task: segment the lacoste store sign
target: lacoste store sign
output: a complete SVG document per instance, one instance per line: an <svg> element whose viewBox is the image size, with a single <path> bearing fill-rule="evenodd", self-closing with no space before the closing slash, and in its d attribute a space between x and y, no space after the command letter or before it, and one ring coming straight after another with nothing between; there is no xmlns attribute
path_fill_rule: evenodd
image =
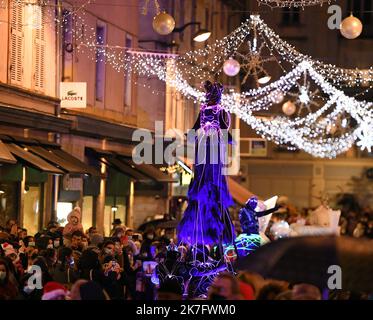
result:
<svg viewBox="0 0 373 320"><path fill-rule="evenodd" d="M86 108L87 102L87 82L60 82L60 90L61 108Z"/></svg>

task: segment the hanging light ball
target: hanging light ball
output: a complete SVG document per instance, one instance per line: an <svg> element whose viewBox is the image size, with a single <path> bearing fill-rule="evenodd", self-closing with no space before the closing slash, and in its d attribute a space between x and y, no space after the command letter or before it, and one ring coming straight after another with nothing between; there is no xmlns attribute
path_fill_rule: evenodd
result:
<svg viewBox="0 0 373 320"><path fill-rule="evenodd" d="M296 110L296 108L295 104L291 101L290 100L286 102L282 105L282 110L285 115L290 116L294 114Z"/></svg>
<svg viewBox="0 0 373 320"><path fill-rule="evenodd" d="M341 23L340 27L340 31L343 36L348 39L354 39L358 37L362 33L363 27L363 26L360 20L351 14L350 16L344 19Z"/></svg>
<svg viewBox="0 0 373 320"><path fill-rule="evenodd" d="M270 233L275 240L277 240L283 238L289 237L290 233L290 228L289 224L285 221L281 221L274 223L270 229Z"/></svg>
<svg viewBox="0 0 373 320"><path fill-rule="evenodd" d="M277 104L281 103L284 99L284 95L282 91L280 90L276 90L270 93L270 99L273 103Z"/></svg>
<svg viewBox="0 0 373 320"><path fill-rule="evenodd" d="M240 63L236 60L231 57L223 63L223 70L226 75L232 77L236 76L239 72L240 70Z"/></svg>
<svg viewBox="0 0 373 320"><path fill-rule="evenodd" d="M161 12L155 16L153 20L153 29L159 34L163 35L167 35L171 33L174 30L175 26L175 21L173 17L165 12Z"/></svg>

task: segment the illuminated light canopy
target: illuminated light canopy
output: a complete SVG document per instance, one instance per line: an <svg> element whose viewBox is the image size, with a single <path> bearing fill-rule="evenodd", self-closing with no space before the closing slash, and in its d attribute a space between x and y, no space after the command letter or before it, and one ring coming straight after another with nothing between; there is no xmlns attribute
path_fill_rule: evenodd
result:
<svg viewBox="0 0 373 320"><path fill-rule="evenodd" d="M200 88L192 86L190 78L196 80L209 78L209 74L222 70L223 63L231 56L237 57L236 51L242 43L247 45L246 38L250 31L256 30L258 37L266 39L265 43L274 51L293 66L291 71L284 70L284 75L277 80L262 87L241 93L229 92L223 94L221 104L228 111L236 114L264 138L291 150L300 149L316 157L332 158L348 150L357 141L365 140L365 131L362 135L362 129L373 122L372 103L358 100L348 96L335 86L360 86L362 82L360 77L361 69L345 69L320 62L300 53L276 35L256 14L228 36L202 49L180 55L135 51L115 46L106 46L104 52L105 62L110 64L119 72L134 72L141 76L159 78L180 93L196 102L204 102L204 93ZM308 111L291 118L279 115L267 119L255 114L270 109L276 104L289 100L292 95L296 98L294 103L300 108L302 104ZM91 54L95 60L97 47L94 36L91 42L80 43L77 49ZM365 82L373 83L373 69L364 70ZM334 135L330 129L330 124L338 122L346 124L341 130L336 130ZM251 48L258 52L259 47L256 42L250 42ZM366 148L366 143L361 142L358 146ZM309 107L312 102L314 106L313 110Z"/></svg>

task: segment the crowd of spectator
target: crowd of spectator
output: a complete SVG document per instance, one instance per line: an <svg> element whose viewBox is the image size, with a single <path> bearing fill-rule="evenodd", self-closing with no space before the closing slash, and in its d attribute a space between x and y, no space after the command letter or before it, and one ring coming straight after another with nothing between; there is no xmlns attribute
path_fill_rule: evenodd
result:
<svg viewBox="0 0 373 320"><path fill-rule="evenodd" d="M45 229L34 235L29 235L26 229L19 227L16 220L9 220L4 227L0 227L0 300L155 300L207 299L216 300L234 299L243 300L296 300L345 299L368 299L368 295L345 292L321 292L320 288L307 284L292 284L271 279L263 279L260 275L248 273L221 272L212 280L205 293L196 295L190 277L190 265L199 257L192 254L190 248L184 244L177 245L175 241L175 230L171 229L163 230L151 227L141 233L126 227L117 219L113 224L113 228L109 237L104 237L94 226L84 232L80 220L80 209L76 208L69 214L67 226L61 227L56 221L51 221ZM372 212L365 212L359 217L351 212L342 215L341 224L342 234L358 237L372 238ZM296 214L288 212L274 215L274 219L287 219L289 223L302 219L308 220L306 213ZM202 259L210 259L215 261L222 258L215 256L216 250L207 246L203 250ZM35 267L40 270L39 279L35 278ZM40 279L41 286L34 285Z"/></svg>

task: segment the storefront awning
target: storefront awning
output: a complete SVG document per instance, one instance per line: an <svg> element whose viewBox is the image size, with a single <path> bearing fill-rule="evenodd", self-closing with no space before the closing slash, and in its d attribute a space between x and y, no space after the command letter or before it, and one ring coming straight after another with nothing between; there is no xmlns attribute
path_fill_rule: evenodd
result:
<svg viewBox="0 0 373 320"><path fill-rule="evenodd" d="M255 195L237 182L232 178L228 176L227 175L227 180L228 188L233 198L238 204L242 206L246 204L247 200L251 197Z"/></svg>
<svg viewBox="0 0 373 320"><path fill-rule="evenodd" d="M104 157L104 158L109 164L114 166L115 167L120 171L125 174L137 181L144 182L149 181L149 177L146 176L142 174L137 170L121 161L113 157L108 156L110 157Z"/></svg>
<svg viewBox="0 0 373 320"><path fill-rule="evenodd" d="M96 170L87 165L83 162L76 158L59 148L46 147L38 146L29 146L28 149L33 153L41 157L45 160L52 163L54 165L63 170L67 173L72 174L88 174L98 176L101 174Z"/></svg>
<svg viewBox="0 0 373 320"><path fill-rule="evenodd" d="M152 180L163 183L173 183L178 181L169 175L163 172L158 168L154 165L150 164L137 164L132 161L132 151L124 152L119 152L104 150L93 148L86 148L90 151L93 152L96 157L100 159L101 162L103 159L110 164L117 168L117 169L131 177L137 181L143 182L147 181Z"/></svg>
<svg viewBox="0 0 373 320"><path fill-rule="evenodd" d="M19 159L23 162L25 162L32 167L34 167L40 170L48 173L59 174L64 174L64 171L63 171L56 167L52 165L46 161L30 152L27 148L24 149L17 145L12 143L6 144L5 144L7 148L15 157Z"/></svg>
<svg viewBox="0 0 373 320"><path fill-rule="evenodd" d="M17 161L13 156L4 143L0 140L0 163L4 163L13 164L17 163Z"/></svg>
<svg viewBox="0 0 373 320"><path fill-rule="evenodd" d="M168 183L172 183L177 182L177 179L172 178L172 176L168 174L162 172L160 169L153 165L147 164L136 164L131 160L133 159L126 158L122 158L121 161L129 165L137 170L143 174L159 182Z"/></svg>

